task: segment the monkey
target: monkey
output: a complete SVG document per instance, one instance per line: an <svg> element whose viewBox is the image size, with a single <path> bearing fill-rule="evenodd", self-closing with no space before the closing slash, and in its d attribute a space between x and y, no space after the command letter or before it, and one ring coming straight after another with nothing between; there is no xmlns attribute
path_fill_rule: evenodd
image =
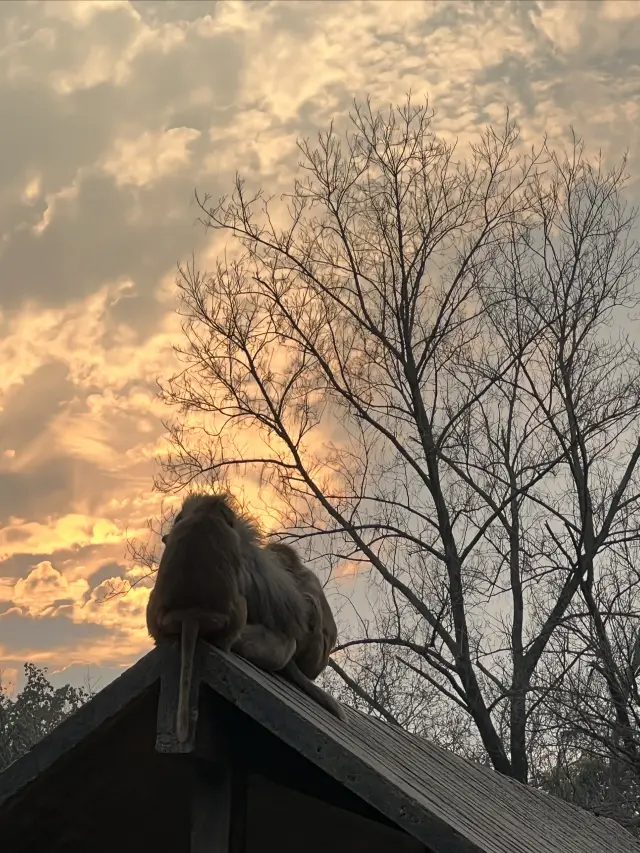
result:
<svg viewBox="0 0 640 853"><path fill-rule="evenodd" d="M280 673L341 720L346 722L346 715L341 705L313 681L325 668L337 637L336 625L321 584L315 574L302 563L293 548L282 543L264 545L261 533L255 522L235 509L235 503L229 493L206 496L211 512L218 512L236 533L240 548L239 571L240 594L246 602L246 622L231 644L231 650L264 671ZM217 552L217 544L206 557L221 567L227 558ZM182 511L175 517L174 526L182 523Z"/></svg>
<svg viewBox="0 0 640 853"><path fill-rule="evenodd" d="M293 656L281 671L285 676L337 717L345 723L346 718L343 708L337 701L313 682L326 667L332 650L337 640L337 627L330 607L321 584L316 575L304 565L293 548L285 543L272 543L265 546L264 551L274 556L282 569L288 572L303 601L303 611L306 615L306 629L296 637L296 647ZM241 644L246 635L242 634L237 642Z"/></svg>
<svg viewBox="0 0 640 853"><path fill-rule="evenodd" d="M327 667L330 653L337 639L337 628L323 589L316 575L302 563L293 548L281 543L263 545L261 535L256 523L235 510L230 494L221 494L217 497L235 517L234 526L240 539L243 558L241 562L241 591L247 602L247 622L230 649L262 670L280 673L342 721L347 721L342 705L312 681Z"/></svg>
<svg viewBox="0 0 640 853"><path fill-rule="evenodd" d="M235 528L235 513L214 495L194 494L186 497L169 533L163 537L165 548L158 569L155 585L149 597L146 614L148 632L156 644L163 638L181 640L181 664L176 729L177 740L183 744L189 737L190 717L189 705L195 648L199 636L228 652L243 630L247 619L247 602L241 591L241 541Z"/></svg>
<svg viewBox="0 0 640 853"><path fill-rule="evenodd" d="M304 565L294 549L285 543L270 543L264 549L275 555L284 569L289 572L301 591L305 601L307 616L307 631L301 638L297 639L296 650L293 658L299 670L310 680L315 680L326 667L331 651L337 640L337 627L323 589L316 575Z"/></svg>

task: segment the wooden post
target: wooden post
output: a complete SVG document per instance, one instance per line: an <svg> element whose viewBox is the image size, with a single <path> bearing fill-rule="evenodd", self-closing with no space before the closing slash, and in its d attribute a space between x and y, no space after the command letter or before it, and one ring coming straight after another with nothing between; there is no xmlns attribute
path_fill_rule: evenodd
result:
<svg viewBox="0 0 640 853"><path fill-rule="evenodd" d="M190 738L182 745L176 738L176 721L180 675L180 646L175 644L163 644L163 658L157 717L156 750L162 753L190 753L183 758L176 759L187 773L186 781L191 787L189 799L190 819L190 853L245 853L245 831L247 788L247 773L233 746L230 733L217 717L211 697L202 696L202 713L199 721L199 693L202 647L199 641L196 651L190 708Z"/></svg>
<svg viewBox="0 0 640 853"><path fill-rule="evenodd" d="M191 853L245 853L247 790L247 775L243 768L235 764L231 759L222 764L214 764L196 759L194 763L193 785L191 807Z"/></svg>

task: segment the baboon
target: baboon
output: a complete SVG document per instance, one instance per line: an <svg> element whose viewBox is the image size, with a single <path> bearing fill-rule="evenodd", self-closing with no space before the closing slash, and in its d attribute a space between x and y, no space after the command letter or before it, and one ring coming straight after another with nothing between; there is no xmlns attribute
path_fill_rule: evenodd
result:
<svg viewBox="0 0 640 853"><path fill-rule="evenodd" d="M294 550L286 544L263 545L259 531L254 522L234 510L231 497L225 494L218 497L235 516L235 527L240 539L243 556L241 590L247 601L247 623L231 650L265 671L279 672L341 720L347 720L342 706L313 681L325 668L337 636L336 625L321 584L315 574L302 563Z"/></svg>
<svg viewBox="0 0 640 853"><path fill-rule="evenodd" d="M184 502L168 535L164 536L165 549L160 562L154 587L149 597L146 614L148 631L156 643L163 638L181 638L181 667L176 729L178 740L183 743L189 736L190 713L189 704L196 642L199 635L209 642L228 651L243 630L247 617L247 603L241 592L241 541L234 527L236 516L224 502L211 495L191 495Z"/></svg>
<svg viewBox="0 0 640 853"><path fill-rule="evenodd" d="M313 681L326 667L337 636L336 625L321 584L315 574L302 563L294 550L286 544L264 544L257 525L250 519L235 509L233 499L227 493L209 497L210 502L217 502L228 524L236 531L240 550L240 594L246 599L247 615L246 624L232 642L231 650L263 670L280 673L341 720L347 720L342 706ZM206 558L222 566L226 558L217 551ZM180 514L175 523L180 524Z"/></svg>
<svg viewBox="0 0 640 853"><path fill-rule="evenodd" d="M283 543L274 543L266 546L265 550L276 556L282 567L288 571L299 588L305 601L307 616L307 631L297 640L296 651L293 658L299 670L308 678L314 681L326 667L331 651L337 640L337 629L332 612L317 576L303 564L293 548Z"/></svg>
<svg viewBox="0 0 640 853"><path fill-rule="evenodd" d="M332 612L321 585L316 575L304 565L293 548L283 543L265 545L264 553L276 561L278 571L287 571L301 603L304 617L303 628L295 637L295 652L281 672L304 691L341 720L346 721L344 710L340 704L312 681L327 667L331 651L337 641L337 629ZM250 660L253 653L249 636L251 629L251 615L247 625L234 646L234 651L241 647L243 656ZM248 612L251 613L251 596L247 591ZM258 598L258 609L264 605ZM278 642L276 633L274 642Z"/></svg>

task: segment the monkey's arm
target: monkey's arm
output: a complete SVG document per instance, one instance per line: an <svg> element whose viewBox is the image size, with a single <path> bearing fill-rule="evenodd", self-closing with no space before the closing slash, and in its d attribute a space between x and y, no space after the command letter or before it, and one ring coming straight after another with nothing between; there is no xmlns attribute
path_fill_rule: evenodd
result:
<svg viewBox="0 0 640 853"><path fill-rule="evenodd" d="M265 671L274 672L283 669L292 658L296 650L296 642L294 638L288 637L256 624L247 624L239 637L232 646L232 651Z"/></svg>

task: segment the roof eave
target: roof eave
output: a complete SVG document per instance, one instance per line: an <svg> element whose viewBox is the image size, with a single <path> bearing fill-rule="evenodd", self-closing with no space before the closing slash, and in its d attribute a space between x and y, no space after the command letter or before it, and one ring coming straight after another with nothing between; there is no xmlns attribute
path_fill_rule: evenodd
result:
<svg viewBox="0 0 640 853"><path fill-rule="evenodd" d="M313 714L318 716L318 726L310 716L308 699L295 688L282 679L266 676L270 680L268 686L260 681L266 677L250 664L234 655L230 655L206 645L201 660L201 678L208 686L283 742L292 748L410 835L430 848L457 853L485 853L485 851L463 836L438 817L425 811L424 807L410 796L402 779L393 779L388 772L380 773L356 756L329 731L335 730L335 721L328 711L318 705L313 705ZM359 712L345 707L348 718L360 716ZM300 695L300 710L296 709L295 696ZM349 737L348 727L344 727L345 740ZM330 727L321 723L330 719Z"/></svg>
<svg viewBox="0 0 640 853"><path fill-rule="evenodd" d="M99 693L66 719L31 749L8 766L0 774L0 806L17 795L41 774L51 768L54 764L110 720L126 709L129 704L160 679L164 657L160 649L153 649L103 689Z"/></svg>

